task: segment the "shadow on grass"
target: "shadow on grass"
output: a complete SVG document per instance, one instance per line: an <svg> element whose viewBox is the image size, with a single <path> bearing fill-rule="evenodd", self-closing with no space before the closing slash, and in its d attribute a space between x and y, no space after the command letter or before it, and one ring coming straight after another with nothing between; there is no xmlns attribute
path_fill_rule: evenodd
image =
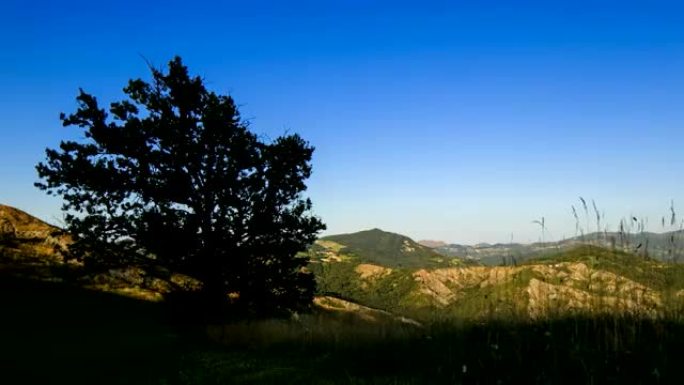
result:
<svg viewBox="0 0 684 385"><path fill-rule="evenodd" d="M3 274L0 279L0 384L162 384L165 378L172 379L175 374L171 368L177 368L180 354L178 336L166 321L165 312L161 305L83 289L63 284L44 282L14 277Z"/></svg>
<svg viewBox="0 0 684 385"><path fill-rule="evenodd" d="M625 317L562 318L535 322L431 323L420 329L394 325L369 325L322 312L304 316L297 321L264 321L266 331L248 323L245 330L231 325L228 333L239 334L238 344L207 344L183 337L168 321L168 308L162 304L150 303L64 285L0 276L0 384L574 384L684 384L684 365L680 363L684 345L684 325L675 321ZM289 333L297 338L271 338L267 332L280 336ZM254 344L259 335L270 341Z"/></svg>
<svg viewBox="0 0 684 385"><path fill-rule="evenodd" d="M361 338L355 338L352 331L331 331L331 338L302 338L268 346L249 348L228 345L195 353L185 361L186 383L277 384L661 384L684 384L684 368L680 360L684 344L684 325L674 322L625 317L597 317L588 318L575 317L535 322L495 322L484 324L434 324L423 330L416 329L411 333L391 333L380 329L375 337L360 331Z"/></svg>

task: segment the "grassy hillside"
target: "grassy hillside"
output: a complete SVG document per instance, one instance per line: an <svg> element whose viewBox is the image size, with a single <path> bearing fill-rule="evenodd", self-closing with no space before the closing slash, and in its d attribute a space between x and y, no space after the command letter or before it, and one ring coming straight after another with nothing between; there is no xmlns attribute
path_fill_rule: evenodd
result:
<svg viewBox="0 0 684 385"><path fill-rule="evenodd" d="M414 294L417 289L417 284L410 270L404 269L394 269L384 268L376 269L376 274L364 274L364 268L370 265L343 262L339 263L312 264L310 268L315 275L319 295L331 295L400 314L414 306Z"/></svg>
<svg viewBox="0 0 684 385"><path fill-rule="evenodd" d="M435 252L431 249L417 243L405 236L376 229L353 233L336 235L323 237L312 250L320 256L324 257L326 252L331 252L341 255L340 259L350 258L360 262L371 263L393 268L412 268L446 266L460 263L459 259L446 257Z"/></svg>
<svg viewBox="0 0 684 385"><path fill-rule="evenodd" d="M465 266L424 269L394 269L377 265L359 264L353 261L312 264L311 268L316 275L320 291L420 319L430 318L460 320L487 319L513 319L522 320L556 315L627 314L645 316L656 316L681 310L684 304L684 267L678 264L667 264L638 255L591 246L580 246L515 266Z"/></svg>

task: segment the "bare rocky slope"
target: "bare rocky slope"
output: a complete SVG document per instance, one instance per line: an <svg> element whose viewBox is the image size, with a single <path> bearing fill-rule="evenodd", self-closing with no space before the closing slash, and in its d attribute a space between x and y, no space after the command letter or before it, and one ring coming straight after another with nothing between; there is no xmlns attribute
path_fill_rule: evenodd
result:
<svg viewBox="0 0 684 385"><path fill-rule="evenodd" d="M67 246L71 240L69 236L60 229L44 222L16 208L0 204L0 252L5 259L13 258L26 262L60 263L62 260L59 250Z"/></svg>
<svg viewBox="0 0 684 385"><path fill-rule="evenodd" d="M0 203L0 270L12 274L41 280L62 281L68 275L70 279L76 279L81 286L92 289L116 293L135 298L158 301L175 286L197 287L198 283L190 278L177 274L171 274L165 279L148 275L143 269L136 267L113 269L103 273L90 273L83 271L81 265L73 261L65 263L63 253L72 241L71 236L59 228L46 223L21 210Z"/></svg>
<svg viewBox="0 0 684 385"><path fill-rule="evenodd" d="M657 265L635 267L642 272L636 275L622 274L609 266L590 262L590 258L600 254L587 251L586 258L573 261L551 261L537 262L519 266L466 266L446 268L409 270L401 272L413 283L407 290L391 292L398 284L389 278L400 271L372 264L358 264L344 279L347 283L334 292L346 298L368 302L367 298L373 298L377 307L387 303L401 303L404 310L418 310L429 313L474 318L508 316L535 318L561 314L615 313L645 316L655 316L671 308L675 301L678 307L684 291L680 282L673 282L667 287L666 267ZM354 289L350 289L349 282L357 280L361 283ZM323 278L331 281L336 279L329 274ZM342 266L349 262L332 262ZM401 298L388 298L393 295Z"/></svg>
<svg viewBox="0 0 684 385"><path fill-rule="evenodd" d="M418 284L418 291L429 299L435 306L444 307L470 299L479 293L483 300L481 309L473 308L474 312L482 314L500 312L510 308L525 311L531 318L542 316L555 312L578 312L589 311L630 313L653 315L662 308L662 294L656 289L639 282L600 268L593 268L582 262L562 262L512 267L472 267L429 270L421 269L413 274ZM491 296L491 300L487 301L486 295Z"/></svg>

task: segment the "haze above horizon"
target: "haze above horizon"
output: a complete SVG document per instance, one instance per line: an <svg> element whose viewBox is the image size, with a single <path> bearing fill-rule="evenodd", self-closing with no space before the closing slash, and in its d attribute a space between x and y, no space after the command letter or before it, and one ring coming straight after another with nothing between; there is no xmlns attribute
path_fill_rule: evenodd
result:
<svg viewBox="0 0 684 385"><path fill-rule="evenodd" d="M670 202L684 202L683 153L684 91L684 6L673 2L523 2L487 1L458 6L443 2L421 2L418 8L406 2L354 1L323 5L319 2L166 2L155 5L141 2L24 2L9 0L0 16L0 32L4 38L0 67L0 201L54 223L60 217L59 202L34 188L36 164L44 158L44 149L79 134L60 125L59 112L73 112L79 86L106 103L123 98L121 90L129 78L150 79L146 61L161 67L175 55L180 55L193 73L203 76L213 91L233 95L255 133L272 138L287 131L299 133L316 147L309 191L316 212L329 225L325 234L346 233L373 228L405 234L416 240L433 239L464 244L537 241L542 233L534 221L544 217L550 239L575 236L575 223L570 206L580 209L582 227L586 224L578 197L595 200L609 230L616 230L620 218L645 218L649 231L663 231L661 217L669 217ZM595 222L590 218L588 231L595 231Z"/></svg>

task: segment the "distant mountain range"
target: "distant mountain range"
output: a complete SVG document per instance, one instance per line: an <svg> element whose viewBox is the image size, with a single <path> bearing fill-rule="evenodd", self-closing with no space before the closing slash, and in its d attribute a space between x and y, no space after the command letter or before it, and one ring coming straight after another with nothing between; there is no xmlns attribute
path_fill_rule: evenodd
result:
<svg viewBox="0 0 684 385"><path fill-rule="evenodd" d="M444 241L426 240L421 240L417 242L424 246L431 248L435 248L447 246L447 243L443 242Z"/></svg>
<svg viewBox="0 0 684 385"><path fill-rule="evenodd" d="M583 245L592 245L629 252L663 261L684 262L684 230L663 233L643 232L639 233L599 232L553 242L539 242L530 244L508 243L466 245L458 244L445 244L432 247L434 251L448 257L455 257L478 262L485 265L513 264Z"/></svg>

